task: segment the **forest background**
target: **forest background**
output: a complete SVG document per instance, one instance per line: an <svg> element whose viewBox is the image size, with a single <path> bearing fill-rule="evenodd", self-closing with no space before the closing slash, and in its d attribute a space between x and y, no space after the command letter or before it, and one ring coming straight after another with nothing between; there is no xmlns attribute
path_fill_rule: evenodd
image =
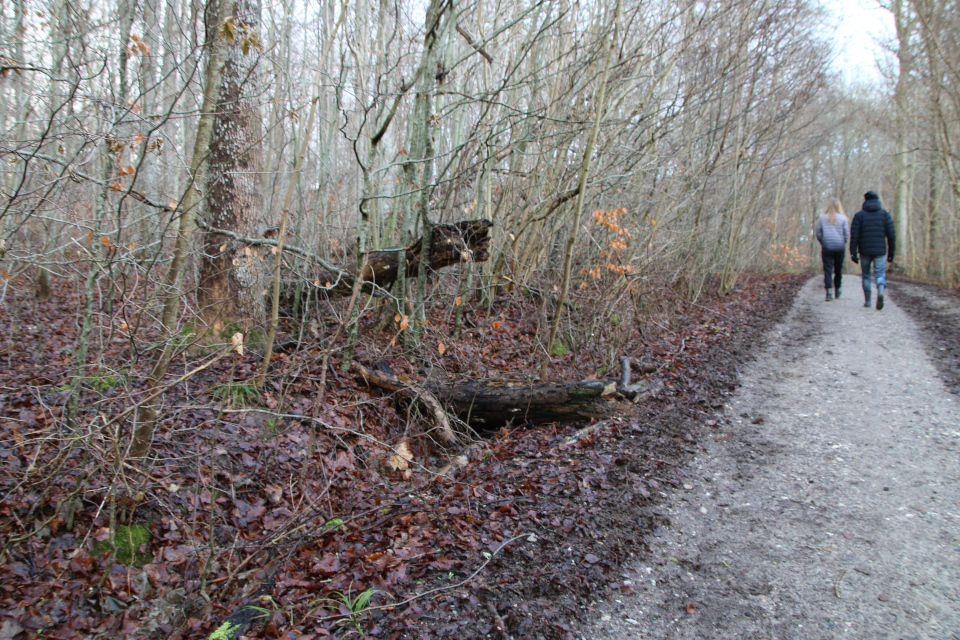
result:
<svg viewBox="0 0 960 640"><path fill-rule="evenodd" d="M333 477L351 464L358 441L402 483L450 453L451 439L436 415L421 422L444 428L415 437L383 401L360 395L348 372L390 361L386 376L420 390L435 381L489 376L491 366L512 380L603 378L707 295L729 296L746 273L799 272L819 265L813 226L830 197L840 197L852 217L866 188L878 191L894 217L898 235L897 272L953 287L960 283L960 10L955 0L895 0L875 10L890 13L891 39L863 34L886 52L877 62L875 82L852 83L838 64L834 13L812 0L533 2L218 0L1 0L0 13L0 285L6 378L0 395L2 456L11 466L2 493L6 563L33 542L69 529L95 566L94 538L110 552L98 589L108 581L123 532L142 516L153 528L141 546L163 534L187 548L169 556L190 565L206 599L219 552L232 549L215 523L145 517L179 488L169 474L185 465L207 504L230 455L242 468L244 425L296 440L301 488L282 490L265 480L267 507L282 500L329 500ZM325 450L321 437L283 430L305 416L335 433ZM308 457L332 473L316 487L304 475ZM483 220L482 241L451 225ZM439 270L432 260L434 239L448 249ZM507 331L511 347L492 349L486 341ZM290 508L270 522L292 522L303 516ZM328 525L338 512L333 502L318 511Z"/></svg>

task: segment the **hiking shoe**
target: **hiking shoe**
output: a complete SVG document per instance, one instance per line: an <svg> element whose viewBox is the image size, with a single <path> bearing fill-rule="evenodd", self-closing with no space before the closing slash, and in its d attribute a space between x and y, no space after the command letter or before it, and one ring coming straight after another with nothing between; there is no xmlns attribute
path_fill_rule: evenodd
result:
<svg viewBox="0 0 960 640"><path fill-rule="evenodd" d="M863 307L867 308L871 307L871 295L869 292L865 292L865 301Z"/></svg>
<svg viewBox="0 0 960 640"><path fill-rule="evenodd" d="M878 310L882 310L884 306L884 295L883 293L879 293L877 298L876 309Z"/></svg>
<svg viewBox="0 0 960 640"><path fill-rule="evenodd" d="M825 301L827 301L828 302L833 300L833 297L831 292L828 288L828 290L826 290L826 296Z"/></svg>
<svg viewBox="0 0 960 640"><path fill-rule="evenodd" d="M841 288L837 287L835 291L835 299L837 299L839 300L841 296Z"/></svg>

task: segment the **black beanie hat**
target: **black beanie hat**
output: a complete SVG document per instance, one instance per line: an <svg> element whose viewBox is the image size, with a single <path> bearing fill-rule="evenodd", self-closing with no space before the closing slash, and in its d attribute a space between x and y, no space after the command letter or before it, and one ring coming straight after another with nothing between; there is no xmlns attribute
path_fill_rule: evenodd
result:
<svg viewBox="0 0 960 640"><path fill-rule="evenodd" d="M867 200L879 200L879 196L873 191L869 191L864 194L864 199Z"/></svg>

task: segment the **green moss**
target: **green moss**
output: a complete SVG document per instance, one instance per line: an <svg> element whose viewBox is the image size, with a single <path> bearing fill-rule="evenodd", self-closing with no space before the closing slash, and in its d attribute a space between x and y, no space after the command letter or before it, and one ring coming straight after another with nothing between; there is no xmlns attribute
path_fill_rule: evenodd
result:
<svg viewBox="0 0 960 640"><path fill-rule="evenodd" d="M343 519L339 518L335 518L325 523L323 527L323 531L334 530L339 529L343 527L344 523Z"/></svg>
<svg viewBox="0 0 960 640"><path fill-rule="evenodd" d="M231 640L233 637L233 632L237 629L239 625L228 622L225 622L209 636L209 640Z"/></svg>
<svg viewBox="0 0 960 640"><path fill-rule="evenodd" d="M143 544L149 543L152 539L149 529L142 525L134 525L126 526L117 526L114 542L116 546L116 560L126 566L142 567L153 560L152 554L140 552L139 547ZM94 554L107 553L111 551L111 544L109 540L94 542Z"/></svg>
<svg viewBox="0 0 960 640"><path fill-rule="evenodd" d="M554 345L550 352L552 356L561 357L565 355L570 352L569 348L562 340L557 340Z"/></svg>
<svg viewBox="0 0 960 640"><path fill-rule="evenodd" d="M117 386L122 381L118 377L110 375L111 376L94 376L86 378L86 381L98 392L102 393Z"/></svg>

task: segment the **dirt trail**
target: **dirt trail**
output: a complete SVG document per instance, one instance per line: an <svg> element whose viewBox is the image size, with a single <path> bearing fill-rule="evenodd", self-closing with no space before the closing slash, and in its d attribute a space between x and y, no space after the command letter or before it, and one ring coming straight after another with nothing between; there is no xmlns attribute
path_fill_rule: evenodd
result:
<svg viewBox="0 0 960 640"><path fill-rule="evenodd" d="M960 638L960 401L946 390L925 349L915 324L889 295L883 312L865 308L858 280L848 277L843 299L825 304L821 279L813 278L801 291L786 321L768 334L765 350L744 371L740 393L729 403L701 444L706 449L690 463L694 472L682 489L650 512L669 522L646 539L652 553L623 576L637 594L595 604L597 623L582 632L585 639L672 638L805 639Z"/></svg>

